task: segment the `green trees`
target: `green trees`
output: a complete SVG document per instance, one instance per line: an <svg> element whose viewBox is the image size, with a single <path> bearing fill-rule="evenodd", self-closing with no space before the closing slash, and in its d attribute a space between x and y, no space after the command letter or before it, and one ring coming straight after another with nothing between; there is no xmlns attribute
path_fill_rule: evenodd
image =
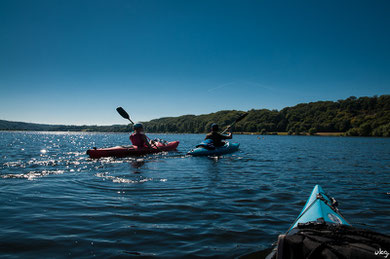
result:
<svg viewBox="0 0 390 259"><path fill-rule="evenodd" d="M390 95L381 95L383 96L363 97L357 98L352 96L344 100L338 100L337 102L327 101L321 101L308 103L304 103L291 107L287 107L279 111L263 109L247 111L249 114L243 120L236 124L233 130L236 132L256 132L264 134L269 134L273 132L288 132L288 134L297 134L305 133L314 134L318 132L342 132L349 136L379 136L390 137ZM144 123L147 132L156 133L204 133L209 131L211 123L218 123L222 128L233 122L243 111L225 110L223 111L201 115L185 115L177 117L168 117L156 119ZM0 119L0 130L39 130L62 131L90 131L113 132L129 132L133 129L128 125L96 126L79 126L49 125L2 121Z"/></svg>
<svg viewBox="0 0 390 259"><path fill-rule="evenodd" d="M263 134L271 132L288 132L288 134L298 134L305 133L314 134L318 132L343 132L351 136L390 136L390 95L383 95L379 97L363 97L357 98L352 96L344 100L338 100L337 102L327 101L321 101L309 103L304 103L291 107L286 107L280 111L263 109L257 110L253 109L248 111L249 115L235 126L234 131L239 132L259 132ZM212 122L218 123L221 127L226 126L239 116L240 112L232 110L233 111L223 111L199 116L191 115L187 115L174 118L164 118L150 121L145 123L146 127L149 132L172 132L203 133L209 131L209 127ZM169 129L153 126L156 125L170 125Z"/></svg>

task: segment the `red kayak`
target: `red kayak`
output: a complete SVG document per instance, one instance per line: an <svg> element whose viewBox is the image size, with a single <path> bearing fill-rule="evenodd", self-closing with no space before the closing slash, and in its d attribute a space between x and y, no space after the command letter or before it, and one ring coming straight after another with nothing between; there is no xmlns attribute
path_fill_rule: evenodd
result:
<svg viewBox="0 0 390 259"><path fill-rule="evenodd" d="M153 153L157 153L163 151L171 151L176 150L177 146L179 145L179 141L174 141L170 142L164 143L159 142L155 143L159 148L154 147L154 145L152 149L145 147L139 148L135 146L118 146L107 148L96 149L96 148L88 150L87 153L91 158L112 157L117 157L136 156L149 154Z"/></svg>

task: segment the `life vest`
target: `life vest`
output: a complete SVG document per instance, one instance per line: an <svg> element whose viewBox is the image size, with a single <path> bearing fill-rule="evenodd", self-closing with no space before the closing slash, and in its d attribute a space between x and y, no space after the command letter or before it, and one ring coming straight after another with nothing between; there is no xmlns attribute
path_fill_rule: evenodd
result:
<svg viewBox="0 0 390 259"><path fill-rule="evenodd" d="M147 146L145 142L145 137L144 137L145 135L141 133L135 133L135 132L130 135L130 140L134 146L141 147L145 147Z"/></svg>
<svg viewBox="0 0 390 259"><path fill-rule="evenodd" d="M199 144L195 146L198 148L198 147L202 147L209 150L214 150L215 148L214 143L213 145L213 140L211 139L207 139L205 140Z"/></svg>

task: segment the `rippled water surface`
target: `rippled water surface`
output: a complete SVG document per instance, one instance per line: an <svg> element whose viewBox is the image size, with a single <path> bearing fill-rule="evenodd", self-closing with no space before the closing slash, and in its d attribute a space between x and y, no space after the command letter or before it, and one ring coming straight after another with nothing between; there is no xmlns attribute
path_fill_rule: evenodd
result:
<svg viewBox="0 0 390 259"><path fill-rule="evenodd" d="M45 257L123 257L134 256L183 257L190 255L232 257L267 248L274 242L278 234L285 231L300 212L314 185L319 184L339 201L340 209L353 225L390 234L390 139L374 138L309 137L297 136L235 136L234 140L241 144L239 152L219 158L197 157L187 157L185 153L202 139L203 135L165 135L149 134L153 137L181 141L178 151L133 158L89 159L84 152L91 147L105 147L128 144L128 134L20 132L1 132L0 137L0 253L2 257L40 256Z"/></svg>

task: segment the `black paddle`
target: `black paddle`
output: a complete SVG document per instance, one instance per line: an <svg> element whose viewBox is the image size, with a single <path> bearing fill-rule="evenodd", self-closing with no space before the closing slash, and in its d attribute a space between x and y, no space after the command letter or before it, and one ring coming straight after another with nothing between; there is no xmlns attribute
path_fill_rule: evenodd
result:
<svg viewBox="0 0 390 259"><path fill-rule="evenodd" d="M135 123L131 120L129 115L122 107L118 107L117 109L116 107L117 112L125 119L129 120L133 125ZM155 141L151 141L154 146L160 151L163 151L153 142ZM145 135L149 141L151 140Z"/></svg>
<svg viewBox="0 0 390 259"><path fill-rule="evenodd" d="M232 127L238 122L240 121L248 115L248 113L243 113L245 114L242 114L230 125L222 132L222 134L226 133L227 130Z"/></svg>

